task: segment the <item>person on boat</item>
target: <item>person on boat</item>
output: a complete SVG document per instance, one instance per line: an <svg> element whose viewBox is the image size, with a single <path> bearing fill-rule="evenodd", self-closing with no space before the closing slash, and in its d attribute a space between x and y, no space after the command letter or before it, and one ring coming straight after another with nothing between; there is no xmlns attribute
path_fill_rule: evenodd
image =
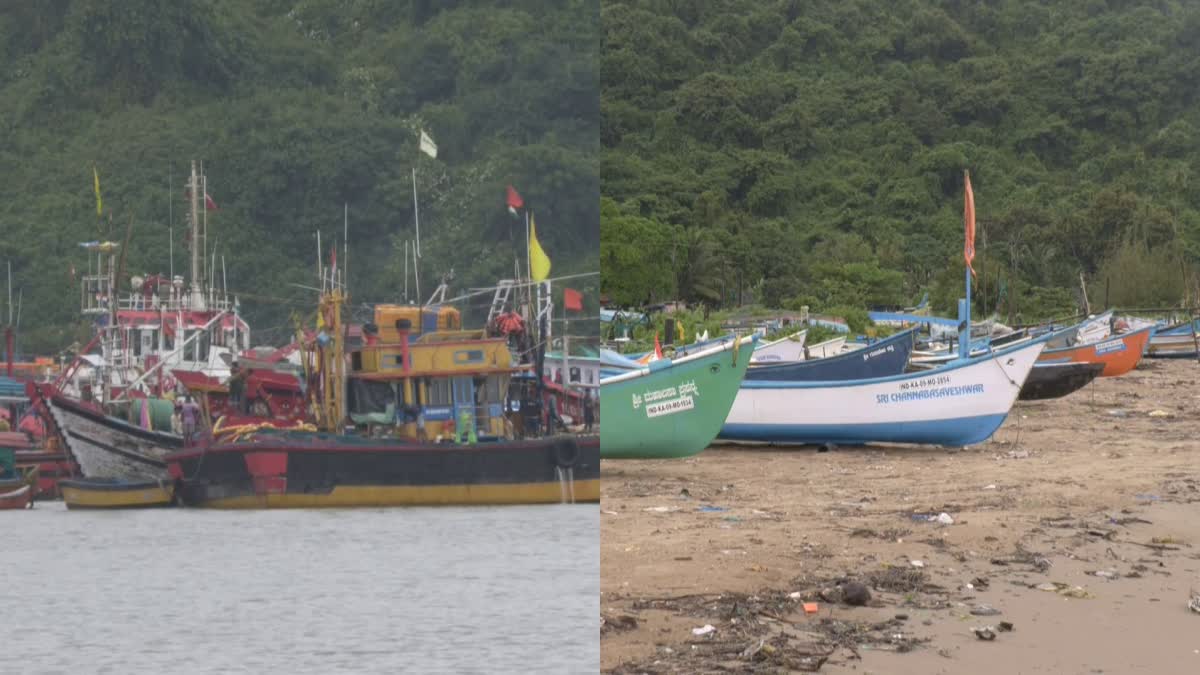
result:
<svg viewBox="0 0 1200 675"><path fill-rule="evenodd" d="M591 391L587 389L583 403L584 424L586 432L590 433L592 430L594 422L594 401L591 395Z"/></svg>
<svg viewBox="0 0 1200 675"><path fill-rule="evenodd" d="M182 400L175 398L174 403L171 424L172 432L178 435L182 435L183 431L182 420Z"/></svg>
<svg viewBox="0 0 1200 675"><path fill-rule="evenodd" d="M200 409L189 394L185 396L181 411L183 434L185 441L190 444L196 431L197 425L199 419Z"/></svg>
<svg viewBox="0 0 1200 675"><path fill-rule="evenodd" d="M245 414L244 398L245 380L247 375L246 371L242 368L237 360L233 360L230 371L231 373L228 383L231 406L240 414Z"/></svg>
<svg viewBox="0 0 1200 675"><path fill-rule="evenodd" d="M547 433L553 433L561 428L565 430L566 426L559 413L557 399L554 394L550 394L548 404Z"/></svg>

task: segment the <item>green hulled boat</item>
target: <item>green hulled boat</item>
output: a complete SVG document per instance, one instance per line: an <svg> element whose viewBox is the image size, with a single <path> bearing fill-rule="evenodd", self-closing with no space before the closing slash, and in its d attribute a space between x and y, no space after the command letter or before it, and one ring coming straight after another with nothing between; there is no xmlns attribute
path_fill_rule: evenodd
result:
<svg viewBox="0 0 1200 675"><path fill-rule="evenodd" d="M600 453L602 458L632 458L651 459L687 457L700 452L711 443L723 424L736 396L752 355L757 336L730 339L688 355L651 362L649 366L601 380L600 395L602 428Z"/></svg>

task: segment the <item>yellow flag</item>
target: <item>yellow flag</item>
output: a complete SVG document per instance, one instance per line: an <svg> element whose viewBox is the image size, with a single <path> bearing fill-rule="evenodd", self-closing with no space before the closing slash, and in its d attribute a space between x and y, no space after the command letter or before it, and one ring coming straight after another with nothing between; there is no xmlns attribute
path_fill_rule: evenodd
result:
<svg viewBox="0 0 1200 675"><path fill-rule="evenodd" d="M536 226L531 213L530 220L529 257L530 273L533 281L540 282L548 278L551 267L551 262L539 243L536 236Z"/></svg>
<svg viewBox="0 0 1200 675"><path fill-rule="evenodd" d="M96 199L96 210L98 216L102 215L102 202L101 198L100 185L97 168L94 165L93 169L94 173L94 188Z"/></svg>

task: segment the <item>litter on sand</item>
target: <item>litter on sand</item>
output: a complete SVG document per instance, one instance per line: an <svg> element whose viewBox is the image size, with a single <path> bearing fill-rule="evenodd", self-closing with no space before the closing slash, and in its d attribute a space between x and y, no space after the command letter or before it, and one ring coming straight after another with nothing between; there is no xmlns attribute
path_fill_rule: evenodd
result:
<svg viewBox="0 0 1200 675"><path fill-rule="evenodd" d="M697 636L701 636L709 634L715 632L715 627L710 624L706 624L705 626L692 629L693 635Z"/></svg>

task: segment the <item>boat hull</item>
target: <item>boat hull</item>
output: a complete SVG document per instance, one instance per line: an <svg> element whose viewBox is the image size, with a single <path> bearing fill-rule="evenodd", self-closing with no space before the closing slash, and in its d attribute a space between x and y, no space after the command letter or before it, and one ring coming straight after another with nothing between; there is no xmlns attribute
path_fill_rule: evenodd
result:
<svg viewBox="0 0 1200 675"><path fill-rule="evenodd" d="M748 370L745 379L751 381L804 382L867 379L901 374L909 361L915 342L915 329L909 329L859 349L820 359L812 359L794 363L756 365Z"/></svg>
<svg viewBox="0 0 1200 675"><path fill-rule="evenodd" d="M33 487L26 483L22 482L16 488L0 486L0 510L4 510L27 509L32 507L33 495Z"/></svg>
<svg viewBox="0 0 1200 675"><path fill-rule="evenodd" d="M221 444L178 452L167 457L180 500L187 506L218 508L290 508L563 503L599 502L599 439L567 437L464 445L373 441L313 433L258 434L252 442Z"/></svg>
<svg viewBox="0 0 1200 675"><path fill-rule="evenodd" d="M804 348L807 336L807 329L771 342L758 344L751 359L751 363L770 363L804 361L806 357Z"/></svg>
<svg viewBox="0 0 1200 675"><path fill-rule="evenodd" d="M170 481L144 481L136 482L82 479L58 481L67 509L124 509L165 507L173 505L174 484Z"/></svg>
<svg viewBox="0 0 1200 675"><path fill-rule="evenodd" d="M1039 361L1045 363L1102 363L1105 367L1100 374L1101 377L1112 377L1124 374L1134 369L1140 361L1154 330L1151 326L1097 342L1056 349L1048 349L1039 357Z"/></svg>
<svg viewBox="0 0 1200 675"><path fill-rule="evenodd" d="M149 431L98 411L59 394L46 396L51 412L64 440L84 477L135 480L159 480L169 478L164 455L183 449L183 437L161 432Z"/></svg>
<svg viewBox="0 0 1200 675"><path fill-rule="evenodd" d="M730 340L689 357L656 365L600 384L601 417L605 420L600 453L606 459L628 458L647 459L687 457L700 452L712 442L727 414L745 374L753 352L751 340Z"/></svg>
<svg viewBox="0 0 1200 675"><path fill-rule="evenodd" d="M1019 396L1019 400L1041 400L1059 398L1081 389L1094 380L1104 368L1104 364L1094 363L1037 364L1031 371L1022 388Z"/></svg>
<svg viewBox="0 0 1200 675"><path fill-rule="evenodd" d="M1191 335L1190 330L1186 333L1162 334L1155 334L1150 340L1146 355L1155 358L1184 358L1197 356L1197 339Z"/></svg>
<svg viewBox="0 0 1200 675"><path fill-rule="evenodd" d="M797 382L745 381L718 437L725 440L801 444L835 444L900 443L957 446L974 444L988 439L1005 419L1044 344L1040 342L1005 349L990 355L916 374L842 382Z"/></svg>

